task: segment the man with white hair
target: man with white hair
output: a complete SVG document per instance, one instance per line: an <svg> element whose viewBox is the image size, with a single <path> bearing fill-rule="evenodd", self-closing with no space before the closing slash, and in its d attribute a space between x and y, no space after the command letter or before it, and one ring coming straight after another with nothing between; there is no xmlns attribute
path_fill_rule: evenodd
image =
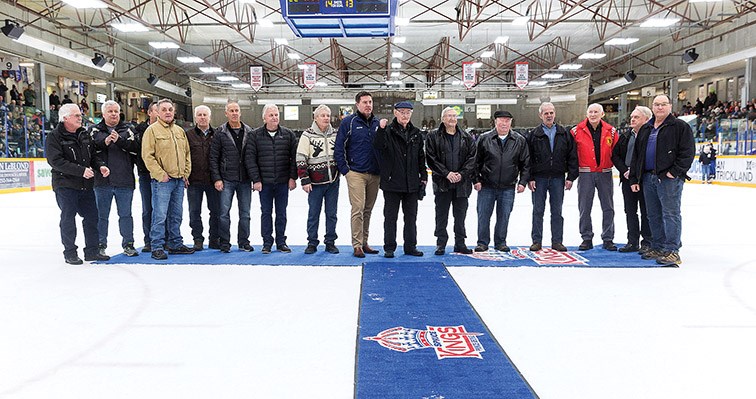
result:
<svg viewBox="0 0 756 399"><path fill-rule="evenodd" d="M588 250L593 248L592 240L594 236L591 215L594 197L597 191L602 211L602 232L603 248L610 251L616 251L617 247L614 243L614 222L612 164L611 155L618 136L614 127L602 119L605 113L601 104L593 103L588 106L586 119L576 125L571 131L576 143L579 170L578 193L579 225L580 233L583 240L578 250Z"/></svg>
<svg viewBox="0 0 756 399"><path fill-rule="evenodd" d="M52 185L61 214L60 227L61 239L64 249L65 263L79 265L83 263L77 254L76 237L76 214L84 218L82 223L85 242L84 253L86 261L100 261L109 260L108 256L100 254L98 250L98 234L96 201L93 191L93 178L97 169L102 177L109 177L109 170L102 159L96 154L90 136L82 127L82 115L77 105L65 104L59 110L60 123L47 137L45 153L52 170Z"/></svg>
<svg viewBox="0 0 756 399"><path fill-rule="evenodd" d="M240 107L237 101L229 100L225 108L225 115L228 121L218 127L210 149L209 160L210 176L216 191L220 192L219 225L218 231L220 251L224 253L230 252L230 212L235 195L237 199L239 218L237 232L237 242L239 251L250 252L254 250L249 241L250 230L251 184L244 160L246 148L251 140L253 129L249 126L241 122L241 114Z"/></svg>
<svg viewBox="0 0 756 399"><path fill-rule="evenodd" d="M187 195L191 232L193 239L193 247L197 252L204 249L203 225L201 216L203 196L207 197L207 207L210 214L208 228L209 249L220 249L220 244L218 232L219 226L220 194L215 188L210 172L210 149L215 131L210 125L211 112L210 108L204 105L199 105L194 110L195 127L186 130L186 134L190 147L192 168L187 189Z"/></svg>
<svg viewBox="0 0 756 399"><path fill-rule="evenodd" d="M120 115L120 106L116 101L109 100L102 104L102 121L90 128L90 134L98 154L110 168L110 176L104 176L98 172L95 176L95 193L97 201L98 217L99 245L100 254L104 255L107 244L110 211L113 199L115 199L119 221L119 230L122 238L121 245L126 256L138 256L134 246L132 207L133 194L135 189L134 160L140 150L140 144L131 125L121 120Z"/></svg>
<svg viewBox="0 0 756 399"><path fill-rule="evenodd" d="M630 122L631 130L621 135L612 153L612 160L614 165L619 171L628 231L627 237L628 241L626 245L620 248L618 252L637 252L644 253L650 248L651 234L643 191L633 192L629 180L630 168L638 133L643 126L652 116L652 111L646 106L637 106L630 115ZM637 214L640 207L640 220ZM642 235L643 240L639 241Z"/></svg>
<svg viewBox="0 0 756 399"><path fill-rule="evenodd" d="M695 156L695 145L690 125L671 114L672 105L669 96L663 94L655 97L653 101L653 117L640 130L634 152L631 170L629 177L632 191L638 192L643 187L652 237L651 249L641 256L645 259L656 259L657 263L666 266L674 266L681 263L679 252L681 245L681 199L684 182L690 179L687 174Z"/></svg>
<svg viewBox="0 0 756 399"><path fill-rule="evenodd" d="M286 211L288 204L289 191L294 190L296 186L297 170L296 164L297 140L296 136L291 130L279 125L279 113L278 106L274 104L266 104L263 109L263 117L264 125L254 131L246 149L245 163L255 191L259 191L261 206L261 233L263 240L262 254L270 254L275 240L277 251L288 253L292 250L287 245L285 232L287 221ZM272 215L275 203L275 238L273 220Z"/></svg>

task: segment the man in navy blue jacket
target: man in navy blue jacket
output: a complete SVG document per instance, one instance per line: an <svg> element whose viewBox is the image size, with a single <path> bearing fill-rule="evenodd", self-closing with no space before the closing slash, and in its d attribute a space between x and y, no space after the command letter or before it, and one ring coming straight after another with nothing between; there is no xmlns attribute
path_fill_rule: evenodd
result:
<svg viewBox="0 0 756 399"><path fill-rule="evenodd" d="M364 258L366 253L371 254L378 254L377 250L372 249L368 244L369 228L371 213L376 200L380 181L377 153L372 144L379 125L379 119L373 115L373 103L372 96L369 92L363 91L355 96L357 112L343 119L338 130L334 152L334 156L340 173L345 176L347 182L350 202L352 206L351 213L351 224L353 253L355 257Z"/></svg>

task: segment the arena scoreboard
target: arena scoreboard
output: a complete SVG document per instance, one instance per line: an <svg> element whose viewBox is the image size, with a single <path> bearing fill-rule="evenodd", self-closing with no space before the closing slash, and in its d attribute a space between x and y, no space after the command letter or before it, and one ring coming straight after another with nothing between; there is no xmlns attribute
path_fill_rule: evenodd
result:
<svg viewBox="0 0 756 399"><path fill-rule="evenodd" d="M386 37L394 35L395 18L398 6L398 0L281 0L282 14L286 22L298 37Z"/></svg>

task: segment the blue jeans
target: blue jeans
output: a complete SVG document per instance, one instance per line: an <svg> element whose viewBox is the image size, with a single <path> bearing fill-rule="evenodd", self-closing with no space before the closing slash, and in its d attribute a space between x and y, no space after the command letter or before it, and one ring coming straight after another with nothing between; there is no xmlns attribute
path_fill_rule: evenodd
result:
<svg viewBox="0 0 756 399"><path fill-rule="evenodd" d="M142 222L144 237L144 241L145 245L150 242L150 234L152 219L152 195L151 178L149 174L139 174L138 181L142 204Z"/></svg>
<svg viewBox="0 0 756 399"><path fill-rule="evenodd" d="M113 197L115 199L119 221L119 229L122 240L122 247L134 243L132 210L131 212L134 189L125 187L115 187L111 185L96 186L94 189L96 199L98 214L98 219L99 245L102 247L107 247L107 241L109 225L109 219Z"/></svg>
<svg viewBox="0 0 756 399"><path fill-rule="evenodd" d="M560 177L538 177L534 178L536 188L532 195L533 210L532 217L532 228L531 233L532 241L540 243L543 241L543 221L545 212L546 198L548 193L550 211L551 243L563 243L563 230L564 220L562 216L562 210L565 186L565 176Z"/></svg>
<svg viewBox="0 0 756 399"><path fill-rule="evenodd" d="M223 180L223 190L220 194L220 210L218 234L221 246L230 245L230 212L232 205L234 195L236 194L238 205L239 219L237 229L237 241L238 245L242 245L249 244L251 196L252 189L249 181L244 182Z"/></svg>
<svg viewBox="0 0 756 399"><path fill-rule="evenodd" d="M270 246L274 243L273 232L273 221L272 216L274 204L276 217L275 224L275 241L276 245L286 244L286 239L285 232L287 221L286 211L288 204L288 193L289 195L288 183L263 183L260 193L261 213L261 233L264 246Z"/></svg>
<svg viewBox="0 0 756 399"><path fill-rule="evenodd" d="M68 188L59 188L55 190L56 201L61 211L60 218L60 228L61 240L64 247L64 256L68 257L77 254L78 247L75 244L77 234L76 225L76 214L80 215L83 219L82 223L85 240L84 252L85 256L91 256L98 253L98 241L97 210L95 196L92 190L80 190Z"/></svg>
<svg viewBox="0 0 756 399"><path fill-rule="evenodd" d="M203 196L207 196L207 206L209 213L208 235L211 242L219 239L219 232L220 193L216 190L213 184L209 184L191 183L187 189L187 200L188 202L191 233L194 240L204 240L203 233L203 225L201 217L202 209Z"/></svg>
<svg viewBox="0 0 756 399"><path fill-rule="evenodd" d="M652 173L645 173L642 178L643 190L652 238L652 249L664 251L678 251L681 246L681 198L684 181L681 177L670 179L665 177L661 180Z"/></svg>
<svg viewBox="0 0 756 399"><path fill-rule="evenodd" d="M490 221L495 203L496 207L496 220L494 234L494 246L506 245L506 241L509 217L514 205L515 188L498 189L483 187L478 193L477 203L478 223L478 245L488 246L490 242Z"/></svg>
<svg viewBox="0 0 756 399"><path fill-rule="evenodd" d="M307 223L308 244L317 246L319 244L318 233L322 204L325 200L325 212L326 230L324 238L324 243L329 244L333 244L337 238L336 229L340 180L338 179L333 182L328 184L312 185L312 190L308 195L308 203L309 207Z"/></svg>
<svg viewBox="0 0 756 399"><path fill-rule="evenodd" d="M168 182L163 183L153 179L151 183L152 187L152 222L150 234L151 244L153 251L162 248L165 243L170 248L176 248L183 245L183 239L181 235L180 229L183 213L182 209L184 193L184 180L180 178L170 178Z"/></svg>

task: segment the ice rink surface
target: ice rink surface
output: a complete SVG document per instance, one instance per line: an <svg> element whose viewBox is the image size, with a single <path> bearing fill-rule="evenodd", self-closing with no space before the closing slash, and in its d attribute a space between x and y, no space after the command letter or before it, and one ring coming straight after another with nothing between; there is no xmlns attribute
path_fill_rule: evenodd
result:
<svg viewBox="0 0 756 399"><path fill-rule="evenodd" d="M52 191L0 195L2 218L0 246L0 398L351 398L354 394L355 351L361 275L361 267L339 267L224 265L95 265L71 266L64 263L58 228L59 214ZM755 398L756 392L756 256L754 236L756 193L754 189L688 183L683 190L683 263L680 268L634 269L457 267L448 269L483 320L537 394L544 399ZM531 197L528 192L517 195L509 229L508 245L530 245ZM289 196L288 244L306 245L306 195L299 187ZM577 193L575 188L565 195L565 245L576 246L581 240L578 231ZM433 195L429 191L418 216L419 245L435 245ZM345 183L341 187L337 245L350 245L348 197ZM625 219L619 187L614 188L616 243L626 243ZM381 248L383 234L381 193L371 223L371 246ZM108 254L121 251L115 206L111 209ZM259 258L259 198L253 195L251 241ZM477 235L474 193L467 218L468 246L474 246ZM137 190L133 204L136 245L141 246L140 198ZM600 208L596 198L593 215L594 232L600 231ZM182 227L185 243L192 242L186 214ZM232 243L235 239L236 216L232 214ZM550 242L547 214L544 242ZM364 261L384 259L370 254ZM80 228L77 243L84 245ZM421 259L433 261L432 253Z"/></svg>

